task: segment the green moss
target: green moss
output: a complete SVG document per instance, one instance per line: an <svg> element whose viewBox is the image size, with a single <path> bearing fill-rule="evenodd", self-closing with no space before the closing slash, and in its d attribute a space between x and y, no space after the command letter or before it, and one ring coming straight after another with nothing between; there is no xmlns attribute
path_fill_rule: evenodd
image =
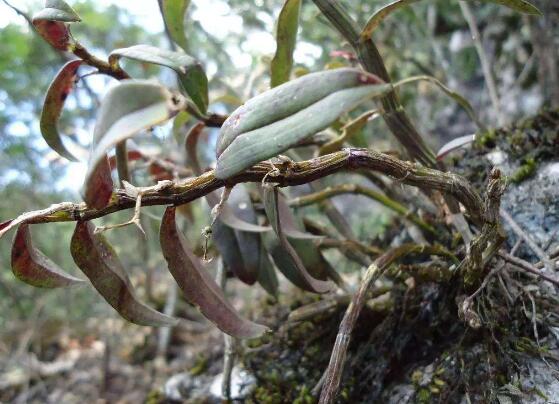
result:
<svg viewBox="0 0 559 404"><path fill-rule="evenodd" d="M510 181L516 184L520 183L534 174L536 170L537 166L535 160L532 158L527 158L524 162L510 177Z"/></svg>
<svg viewBox="0 0 559 404"><path fill-rule="evenodd" d="M495 147L495 145L497 137L497 133L495 129L489 129L487 131L477 135L476 138L474 145L478 147L484 147L491 148Z"/></svg>
<svg viewBox="0 0 559 404"><path fill-rule="evenodd" d="M431 392L426 388L421 388L417 393L417 399L419 403L428 403L432 402L431 397Z"/></svg>

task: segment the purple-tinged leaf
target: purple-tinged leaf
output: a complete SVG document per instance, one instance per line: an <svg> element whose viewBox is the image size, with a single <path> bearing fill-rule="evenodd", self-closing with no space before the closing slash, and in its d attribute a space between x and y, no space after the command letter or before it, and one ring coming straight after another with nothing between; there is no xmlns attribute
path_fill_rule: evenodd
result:
<svg viewBox="0 0 559 404"><path fill-rule="evenodd" d="M468 135L456 138L447 143L441 147L436 156L437 160L443 159L447 154L455 150L463 147L470 144L475 141L476 135Z"/></svg>
<svg viewBox="0 0 559 404"><path fill-rule="evenodd" d="M67 23L79 22L80 18L68 4L61 0L46 0L44 8L33 16L32 21L35 28L45 41L58 50L67 51L72 45L72 40Z"/></svg>
<svg viewBox="0 0 559 404"><path fill-rule="evenodd" d="M283 218L278 205L278 192L276 187L267 184L263 186L263 200L266 213L277 236L277 238L270 234L264 234L263 239L267 249L270 253L281 272L294 284L302 289L312 292L319 293L325 293L331 290L333 285L329 282L319 280L310 275L299 256L287 238L282 228L283 224L282 220Z"/></svg>
<svg viewBox="0 0 559 404"><path fill-rule="evenodd" d="M168 265L169 269L188 301L199 308L203 315L207 318L226 334L239 338L252 338L260 336L267 331L267 327L252 322L240 316L230 303L226 299L222 291L209 274L201 265L199 258L195 256L189 248L183 235L177 229L175 218L175 207L168 207L163 217L160 232L160 241L163 253Z"/></svg>
<svg viewBox="0 0 559 404"><path fill-rule="evenodd" d="M18 229L14 239L11 254L11 263L12 271L17 278L26 283L32 286L42 288L54 288L71 286L85 283L84 281L65 272L40 251L33 246L28 224L21 224Z"/></svg>
<svg viewBox="0 0 559 404"><path fill-rule="evenodd" d="M50 85L46 95L40 119L40 129L44 139L49 146L60 155L72 161L78 161L66 148L63 143L57 126L66 98L73 89L77 74L77 70L83 62L82 60L74 60L65 64L57 74L55 78Z"/></svg>
<svg viewBox="0 0 559 404"><path fill-rule="evenodd" d="M134 294L133 287L116 253L101 234L94 234L94 225L90 222L78 222L71 240L71 254L76 264L89 279L95 288L106 301L125 319L135 324L149 326L172 326L177 323L178 319L167 316L140 302Z"/></svg>
<svg viewBox="0 0 559 404"><path fill-rule="evenodd" d="M87 205L96 209L102 209L109 203L113 189L113 182L111 174L111 169L109 161L106 155L100 161L93 172L89 174L84 185L84 200L87 204Z"/></svg>
<svg viewBox="0 0 559 404"><path fill-rule="evenodd" d="M195 175L202 175L202 169L198 158L197 151L197 147L199 139L206 125L202 122L199 122L192 127L189 131L186 136L185 143L185 147L189 165L192 169Z"/></svg>
<svg viewBox="0 0 559 404"><path fill-rule="evenodd" d="M13 220L14 219L10 219L10 220L5 221L1 223L0 224L0 231L1 231L10 226Z"/></svg>
<svg viewBox="0 0 559 404"><path fill-rule="evenodd" d="M108 150L142 130L163 122L172 117L177 112L172 95L165 87L150 81L132 80L122 80L120 84L109 91L103 100L98 116L94 132L92 150L85 182L85 203L98 209L105 207L109 200L107 196L108 190L108 180L110 176L110 168L102 168L106 161ZM96 195L95 183L105 184L103 191L103 198Z"/></svg>

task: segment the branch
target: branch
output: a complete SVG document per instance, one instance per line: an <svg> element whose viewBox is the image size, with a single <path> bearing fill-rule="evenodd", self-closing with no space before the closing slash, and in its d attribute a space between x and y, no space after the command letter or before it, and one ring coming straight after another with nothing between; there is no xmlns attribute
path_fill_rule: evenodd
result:
<svg viewBox="0 0 559 404"><path fill-rule="evenodd" d="M357 194L365 196L376 201L411 221L424 230L432 234L436 233L435 229L430 225L426 223L409 209L383 194L372 189L355 184L340 184L342 185L330 186L320 191L295 198L289 201L290 206L294 206L301 207L313 204L338 195L347 194Z"/></svg>
<svg viewBox="0 0 559 404"><path fill-rule="evenodd" d="M279 163L261 162L242 173L225 181L216 178L213 170L196 177L178 181L161 181L156 186L142 188L142 206L165 205L182 205L204 196L226 185L230 187L238 183L267 181L276 183L282 187L305 184L341 171L350 170L367 169L384 173L403 183L421 188L438 190L452 195L463 204L476 224L483 224L483 202L479 195L466 179L456 174L430 169L415 163L402 161L388 155L371 150L358 148L351 148L302 162L283 161ZM134 208L137 199L122 189L116 189L109 204L105 208L98 210L87 207L84 203L73 203L67 202L55 205L42 211L28 212L13 220L0 225L0 237L10 229L22 223L39 223L89 220L105 216L118 211ZM270 172L275 172L271 177Z"/></svg>

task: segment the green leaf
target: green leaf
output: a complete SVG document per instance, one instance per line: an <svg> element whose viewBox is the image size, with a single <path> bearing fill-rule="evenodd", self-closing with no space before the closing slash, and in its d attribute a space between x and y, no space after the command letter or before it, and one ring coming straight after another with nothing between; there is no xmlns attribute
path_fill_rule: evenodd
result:
<svg viewBox="0 0 559 404"><path fill-rule="evenodd" d="M17 278L30 285L41 288L52 288L72 286L85 283L80 279L68 274L41 252L33 246L28 224L21 224L18 229L12 245L11 260L12 271Z"/></svg>
<svg viewBox="0 0 559 404"><path fill-rule="evenodd" d="M33 23L37 20L43 20L65 22L71 23L72 22L77 22L81 21L79 16L65 1L61 0L46 0L44 8L40 11L33 15Z"/></svg>
<svg viewBox="0 0 559 404"><path fill-rule="evenodd" d="M61 0L46 0L44 8L33 16L32 21L33 25L37 31L43 38L47 42L56 49L66 51L73 45L73 41L71 37L67 23L75 22L79 22L80 18L74 10L65 2Z"/></svg>
<svg viewBox="0 0 559 404"><path fill-rule="evenodd" d="M66 98L73 89L77 74L77 70L83 62L82 60L74 60L65 64L57 74L48 89L41 114L40 121L40 129L44 139L52 149L62 156L72 161L78 161L66 148L63 143L57 126Z"/></svg>
<svg viewBox="0 0 559 404"><path fill-rule="evenodd" d="M94 225L90 222L78 222L71 240L71 254L76 264L89 279L94 287L100 294L122 317L131 322L139 325L154 326L174 326L179 320L160 313L139 301L134 293L132 285L118 257L115 252L102 235L94 235Z"/></svg>
<svg viewBox="0 0 559 404"><path fill-rule="evenodd" d="M338 69L318 73L310 74L283 84L254 98L235 111L226 121L222 127L218 138L216 177L220 179L227 179L239 173L258 162L274 157L307 138L324 129L337 120L340 116L365 101L385 93L393 87L389 84L382 84L378 78L356 69Z"/></svg>
<svg viewBox="0 0 559 404"><path fill-rule="evenodd" d="M299 17L301 6L301 0L286 0L280 13L278 20L276 38L277 45L275 55L271 63L271 86L275 87L289 80L290 75L293 64L293 54L296 44L296 40L299 21Z"/></svg>
<svg viewBox="0 0 559 404"><path fill-rule="evenodd" d="M332 289L332 284L315 278L306 269L299 255L290 243L282 229L283 223L282 210L279 209L279 198L277 188L266 183L263 187L263 200L265 211L276 234L267 233L263 235L263 240L266 247L280 271L295 285L304 290L316 293L326 293Z"/></svg>
<svg viewBox="0 0 559 404"><path fill-rule="evenodd" d="M370 39L373 33L383 20L392 13L403 7L419 1L421 0L396 0L384 6L374 13L370 18L363 29L360 36L362 41ZM536 7L527 1L525 0L474 0L489 3L493 3L505 6L515 11L526 14L533 15L542 15L541 11ZM473 0L464 0L468 2Z"/></svg>
<svg viewBox="0 0 559 404"><path fill-rule="evenodd" d="M112 65L118 65L118 60L122 57L124 57L142 62L155 64L167 67L172 69L177 73L180 85L182 89L192 100L199 110L203 113L207 112L208 102L208 80L203 68L199 61L186 54L177 52L160 49L149 45L137 45L130 47L113 50L109 56L109 63Z"/></svg>
<svg viewBox="0 0 559 404"><path fill-rule="evenodd" d="M184 20L186 11L190 3L190 0L162 0L161 3L163 18L170 36L182 49L186 50L187 46L187 39L185 35L185 29Z"/></svg>
<svg viewBox="0 0 559 404"><path fill-rule="evenodd" d="M170 271L189 302L198 307L202 314L226 334L239 338L255 338L267 331L267 327L253 322L241 317L226 299L223 292L205 269L201 265L199 260L188 247L187 242L182 234L177 228L175 218L175 207L168 207L163 217L160 232L160 243Z"/></svg>
<svg viewBox="0 0 559 404"><path fill-rule="evenodd" d="M267 251L264 245L264 241L262 236L260 244L259 262L258 271L258 282L266 292L273 296L277 298L279 288L279 284L275 268L271 261Z"/></svg>
<svg viewBox="0 0 559 404"><path fill-rule="evenodd" d="M93 182L95 172L101 173L98 167L106 158L106 152L118 143L127 139L142 130L161 123L172 117L177 111L177 107L171 93L164 87L151 81L129 80L122 80L120 84L110 90L102 101L94 131L92 149L85 185L85 200L88 205L99 208L100 204L94 204L93 197L96 193Z"/></svg>

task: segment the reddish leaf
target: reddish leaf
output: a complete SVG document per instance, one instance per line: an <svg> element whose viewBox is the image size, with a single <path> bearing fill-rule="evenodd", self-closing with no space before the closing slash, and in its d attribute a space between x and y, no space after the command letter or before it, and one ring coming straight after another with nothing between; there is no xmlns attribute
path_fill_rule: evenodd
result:
<svg viewBox="0 0 559 404"><path fill-rule="evenodd" d="M50 147L62 156L73 161L78 160L67 150L62 142L60 134L57 126L66 98L73 89L78 69L83 62L80 60L74 60L65 64L57 74L55 78L52 82L47 92L40 118L40 129L44 139Z"/></svg>
<svg viewBox="0 0 559 404"><path fill-rule="evenodd" d="M178 320L160 313L139 301L134 293L132 285L118 257L112 248L106 241L103 236L94 234L94 225L90 222L78 222L71 241L71 254L77 266L81 269L104 299L125 319L138 325L155 326L171 326L176 324Z"/></svg>
<svg viewBox="0 0 559 404"><path fill-rule="evenodd" d="M188 247L185 238L177 229L175 218L175 207L168 207L163 217L160 232L160 241L163 253L171 273L184 293L187 300L198 307L204 316L212 322L225 333L238 338L253 338L262 335L267 329L266 327L255 323L241 317L226 299L222 291L209 274L202 267L199 260Z"/></svg>
<svg viewBox="0 0 559 404"><path fill-rule="evenodd" d="M84 283L84 281L66 273L39 250L33 246L28 224L21 224L18 229L13 242L11 257L11 261L12 271L17 278L30 285L41 288L53 288L70 286Z"/></svg>
<svg viewBox="0 0 559 404"><path fill-rule="evenodd" d="M72 44L71 37L67 23L76 22L80 21L80 17L75 12L68 4L61 0L46 0L44 8L33 16L32 22L38 33L50 44L57 49L64 51L68 50Z"/></svg>
<svg viewBox="0 0 559 404"><path fill-rule="evenodd" d="M0 231L1 231L6 228L12 223L13 219L11 219L6 221L5 221L1 223L0 224Z"/></svg>
<svg viewBox="0 0 559 404"><path fill-rule="evenodd" d="M205 125L203 122L199 122L191 128L186 136L185 145L188 161L190 166L196 175L201 175L202 171L197 155L197 146L200 136L203 132Z"/></svg>
<svg viewBox="0 0 559 404"><path fill-rule="evenodd" d="M144 154L138 150L129 150L127 154L127 160L130 161L134 161L138 160L143 159L145 158ZM109 165L111 170L115 170L116 168L116 156L112 155L114 156L109 157Z"/></svg>
<svg viewBox="0 0 559 404"><path fill-rule="evenodd" d="M94 171L88 176L84 185L84 200L87 204L87 205L96 209L103 209L109 202L112 194L113 186L113 181L111 175L111 169L109 163L108 158L105 156L96 167Z"/></svg>

